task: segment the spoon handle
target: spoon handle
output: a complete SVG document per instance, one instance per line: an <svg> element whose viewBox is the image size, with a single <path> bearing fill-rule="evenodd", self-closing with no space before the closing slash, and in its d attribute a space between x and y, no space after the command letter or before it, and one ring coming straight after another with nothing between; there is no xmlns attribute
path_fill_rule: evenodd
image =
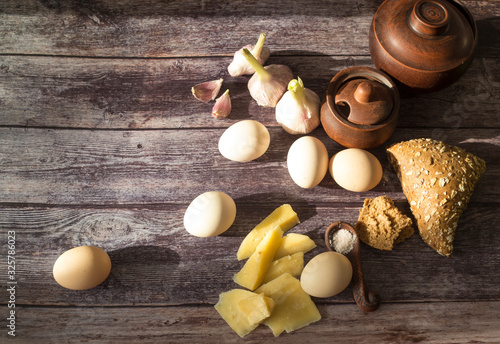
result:
<svg viewBox="0 0 500 344"><path fill-rule="evenodd" d="M351 282L351 286L354 298L359 308L365 312L370 312L374 311L379 307L381 300L379 294L369 291L364 281L360 257L360 242L356 232L352 226L345 222L338 221L331 224L327 229L325 233L325 242L328 249L335 252L332 242L332 237L335 232L340 229L344 229L349 231L355 236L353 248L346 256L351 263L353 270L353 274Z"/></svg>
<svg viewBox="0 0 500 344"><path fill-rule="evenodd" d="M353 267L353 276L351 282L351 286L353 291L353 295L356 302L360 309L364 312L370 312L374 311L379 307L381 300L380 295L368 289L364 281L363 276L359 254L359 242L352 251L348 255L349 260L350 260Z"/></svg>

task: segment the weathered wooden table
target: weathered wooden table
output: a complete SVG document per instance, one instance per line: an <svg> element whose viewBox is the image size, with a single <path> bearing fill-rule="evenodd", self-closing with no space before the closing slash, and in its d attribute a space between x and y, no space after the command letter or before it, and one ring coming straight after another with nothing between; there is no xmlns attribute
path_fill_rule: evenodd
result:
<svg viewBox="0 0 500 344"><path fill-rule="evenodd" d="M0 206L1 342L38 343L238 343L286 342L291 343L467 343L500 342L500 227L499 223L500 131L500 1L463 1L476 18L480 36L476 59L463 78L443 91L402 99L399 126L385 146L372 150L385 169L382 182L370 192L355 193L342 190L328 174L315 189L303 190L294 184L286 171L286 151L297 137L287 134L274 120L274 109L258 107L246 90L247 77L230 77L226 69L236 49L255 42L260 32L266 32L272 54L269 63L286 64L310 88L323 97L329 80L345 66L372 66L368 48L369 23L382 0L273 2L241 1L68 1L2 0L0 6ZM367 284L381 295L383 302L378 311L364 315L354 302L350 288L330 299L315 299L323 319L312 325L275 339L265 325L241 340L213 309L220 293L236 287L231 277L242 265L234 259L237 248L248 231L280 204L290 203L302 221L292 232L307 234L319 245L305 259L326 250L323 240L324 230L333 221L355 222L364 199L388 194L407 215L411 214L398 180L385 155L385 147L393 142L429 136L462 147L486 160L487 169L459 223L453 256L447 260L423 243L418 233L389 253L362 246L362 260ZM52 266L58 256L67 249L82 245L96 245L109 252L113 266L110 276L102 285L87 291L70 291L59 286L52 277ZM193 238L183 229L183 216L188 204L199 194L212 190L224 191L235 199L238 217L230 230L217 238ZM236 163L221 157L216 144L226 127L242 119L255 119L268 126L272 144L264 156L252 162ZM190 88L197 83L223 77L223 91L229 87L234 109L229 117L220 121L210 117L211 106L193 98ZM15 233L15 292L9 291L8 240ZM330 156L343 148L318 128L312 134L326 144ZM15 332L8 328L11 305L15 305Z"/></svg>

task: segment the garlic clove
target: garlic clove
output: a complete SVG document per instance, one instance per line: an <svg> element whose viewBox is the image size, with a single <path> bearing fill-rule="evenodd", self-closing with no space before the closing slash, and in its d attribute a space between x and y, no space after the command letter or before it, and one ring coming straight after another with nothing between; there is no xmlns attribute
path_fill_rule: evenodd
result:
<svg viewBox="0 0 500 344"><path fill-rule="evenodd" d="M248 88L253 99L257 101L258 105L266 107L275 107L280 99L286 91L288 83L293 79L293 73L288 66L275 64L263 67L249 51L245 47L242 52L243 55L255 70L255 74L248 80Z"/></svg>
<svg viewBox="0 0 500 344"><path fill-rule="evenodd" d="M215 99L219 92L222 85L223 79L217 79L219 80L214 80L201 83L196 85L191 88L192 93L194 97L203 102L208 102Z"/></svg>
<svg viewBox="0 0 500 344"><path fill-rule="evenodd" d="M253 74L255 71L253 67L249 64L245 58L242 53L243 49L248 49L262 66L266 62L270 55L270 49L264 46L266 37L265 33L261 33L259 37L258 42L254 45L247 45L242 48L235 53L232 61L228 67L228 71L231 76L235 77L237 76Z"/></svg>
<svg viewBox="0 0 500 344"><path fill-rule="evenodd" d="M227 89L222 95L222 96L217 99L214 105L212 110L212 114L215 118L219 119L227 117L230 114L231 110L231 102L229 94L229 89Z"/></svg>
<svg viewBox="0 0 500 344"><path fill-rule="evenodd" d="M291 134L308 134L320 125L320 112L321 102L319 96L312 90L305 88L301 79L297 77L297 80L291 80L288 86L288 90L279 101L276 107L276 121L282 126L284 130Z"/></svg>

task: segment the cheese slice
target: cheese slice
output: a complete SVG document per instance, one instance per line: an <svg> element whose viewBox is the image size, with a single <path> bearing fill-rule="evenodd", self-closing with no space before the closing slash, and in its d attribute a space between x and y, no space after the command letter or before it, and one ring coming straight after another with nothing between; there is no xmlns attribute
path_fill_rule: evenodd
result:
<svg viewBox="0 0 500 344"><path fill-rule="evenodd" d="M270 232L269 231L261 242L260 242L255 251L246 262L242 269L234 275L233 280L241 286L254 291L262 282L273 260L276 250L280 244L283 233L279 226L273 228Z"/></svg>
<svg viewBox="0 0 500 344"><path fill-rule="evenodd" d="M315 242L306 235L299 234L295 233L290 233L283 237L274 257L275 260L288 255L293 255L294 253L301 252L305 253L311 250L316 247Z"/></svg>
<svg viewBox="0 0 500 344"><path fill-rule="evenodd" d="M255 329L260 324L257 322L253 322L253 320L249 318L247 313L238 306L240 301L256 296L256 294L247 290L239 289L234 289L220 294L218 303L215 305L215 309L235 332L241 337L243 337Z"/></svg>
<svg viewBox="0 0 500 344"><path fill-rule="evenodd" d="M284 233L299 223L298 216L289 204L284 204L276 209L260 223L250 231L241 244L237 252L237 259L242 260L250 257L267 233L276 227L280 227Z"/></svg>
<svg viewBox="0 0 500 344"><path fill-rule="evenodd" d="M288 273L285 273L277 278L263 285L257 289L256 293L263 293L275 301L275 306L271 316L263 321L263 324L267 325L272 331L275 337L279 336L283 331L290 332L298 329L320 320L321 316L316 306L308 294L302 290L299 280Z"/></svg>
<svg viewBox="0 0 500 344"><path fill-rule="evenodd" d="M262 283L266 283L278 277L286 272L290 273L293 277L299 277L301 274L304 267L304 252L297 252L292 255L288 255L281 258L273 261Z"/></svg>
<svg viewBox="0 0 500 344"><path fill-rule="evenodd" d="M238 302L237 306L242 313L247 317L249 323L254 324L258 324L270 316L274 308L275 304L274 300L264 295L264 293L260 293L251 296Z"/></svg>

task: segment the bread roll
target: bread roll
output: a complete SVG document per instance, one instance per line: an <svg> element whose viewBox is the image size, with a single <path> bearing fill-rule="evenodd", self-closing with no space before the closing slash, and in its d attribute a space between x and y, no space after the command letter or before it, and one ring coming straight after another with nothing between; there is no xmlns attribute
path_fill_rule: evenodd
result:
<svg viewBox="0 0 500 344"><path fill-rule="evenodd" d="M452 255L455 233L459 218L467 206L470 198L477 183L484 172L486 164L482 159L459 148L431 139L416 139L391 145L387 150L389 160L394 168L401 182L404 193L409 203L421 236L426 243L440 254L448 257Z"/></svg>

